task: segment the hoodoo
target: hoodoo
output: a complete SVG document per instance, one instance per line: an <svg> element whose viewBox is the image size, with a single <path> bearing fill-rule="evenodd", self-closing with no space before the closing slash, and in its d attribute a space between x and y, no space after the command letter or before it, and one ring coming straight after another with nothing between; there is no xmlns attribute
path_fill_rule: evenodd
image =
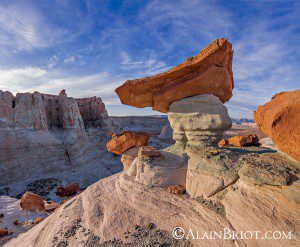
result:
<svg viewBox="0 0 300 247"><path fill-rule="evenodd" d="M232 67L233 52L231 43L226 38L217 39L195 56L189 58L181 64L174 67L168 71L154 76L133 80L129 80L115 90L123 104L125 104L141 108L146 107L151 107L155 110L166 113L169 109L169 105L173 102L187 97L204 94L212 94L218 97L223 104L231 98L234 85Z"/></svg>

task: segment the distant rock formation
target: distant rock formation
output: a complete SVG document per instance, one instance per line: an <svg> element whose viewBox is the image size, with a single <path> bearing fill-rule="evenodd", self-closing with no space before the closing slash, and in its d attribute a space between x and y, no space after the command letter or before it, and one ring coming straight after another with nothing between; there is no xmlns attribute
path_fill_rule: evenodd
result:
<svg viewBox="0 0 300 247"><path fill-rule="evenodd" d="M86 98L76 99L79 109L80 113L85 124L86 125L88 124L93 126L104 127L109 125L110 123L109 118L107 112L105 108L105 105L100 98L94 97L90 97L92 98Z"/></svg>
<svg viewBox="0 0 300 247"><path fill-rule="evenodd" d="M0 90L0 129L24 129L47 130L54 127L65 129L75 128L82 129L84 124L75 99L68 97L63 89L58 96L38 93L40 92L28 93L19 93L15 96L11 93L7 91L4 92Z"/></svg>
<svg viewBox="0 0 300 247"><path fill-rule="evenodd" d="M258 107L257 111L254 112L254 119L259 129L271 139L275 143L279 150L289 155L300 162L300 90L294 90L296 91L284 92L280 93L273 96L272 100L264 105Z"/></svg>
<svg viewBox="0 0 300 247"><path fill-rule="evenodd" d="M52 176L67 182L79 182L82 186L86 186L102 177L109 175L120 169L115 166L109 164L113 158L106 153L105 147L105 143L108 138L109 125L109 121L105 107L101 99L95 97L82 99L77 100L67 96L65 90L62 90L59 95L55 95L43 94L38 92L30 93L19 93L14 97L12 93L0 91L0 169L2 178L0 180L0 191L2 186L9 186L20 182L23 186L11 186L9 194L22 193L21 187L24 187L34 179ZM80 175L75 172L82 170ZM87 174L84 178L83 173Z"/></svg>
<svg viewBox="0 0 300 247"><path fill-rule="evenodd" d="M164 73L149 77L127 81L115 90L123 104L142 108L151 106L154 110L167 113L169 109L169 105L173 102L187 97L204 94L213 94L218 97L223 103L228 101L231 97L234 86L232 68L233 51L231 43L224 39L217 39L194 57L190 57L183 63L174 67L168 71Z"/></svg>

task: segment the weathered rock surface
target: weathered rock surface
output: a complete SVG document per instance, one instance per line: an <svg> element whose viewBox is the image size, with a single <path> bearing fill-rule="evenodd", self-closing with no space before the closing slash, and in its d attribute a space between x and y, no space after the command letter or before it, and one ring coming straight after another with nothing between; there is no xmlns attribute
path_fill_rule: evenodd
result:
<svg viewBox="0 0 300 247"><path fill-rule="evenodd" d="M154 147L152 146L143 146L139 148L138 157L140 158L157 157L161 155L161 152Z"/></svg>
<svg viewBox="0 0 300 247"><path fill-rule="evenodd" d="M107 152L105 144L109 137L107 128L88 126L84 126L87 121L92 121L96 115L89 114L95 107L88 107L96 100L96 111L99 110L98 113L103 110L100 101L94 98L90 100L86 99L81 104L87 106L81 107L81 112L85 114L83 120L76 100L67 96L64 90L58 96L43 94L36 92L32 94L28 93L20 93L14 96L9 92L4 92L0 91L0 172L1 176L0 183L0 191L4 188L9 188L9 195L17 195L23 193L26 186L37 179L48 178L52 178L69 183L74 182L78 182L83 186L87 186L103 177L110 175L121 170L121 163L112 155ZM104 125L104 118L98 120ZM88 112L84 113L86 108Z"/></svg>
<svg viewBox="0 0 300 247"><path fill-rule="evenodd" d="M299 205L299 193L300 185L299 180L294 180L287 185L280 186L260 183L260 186L254 186L256 174L248 173L239 177L237 181L223 189L207 199L195 200L186 195L175 195L168 192L165 187L169 178L163 178L168 172L173 162L165 163L166 171L156 174L155 180L161 179L158 187L155 183L144 183L145 179L152 176L152 170L163 165L162 160L170 162L170 153L162 151L162 157L157 157L150 161L142 161L136 158L133 165L126 171L101 180L90 187L58 208L53 214L26 233L11 241L7 246L22 246L27 247L59 245L80 246L90 245L95 246L125 246L130 243L136 246L151 246L155 244L168 244L172 246L188 246L181 242L176 245L170 242L172 230L179 225L187 232L191 229L200 236L209 230L223 232L226 227L232 232L260 231L260 238L226 239L217 238L213 240L205 238L200 240L189 238L190 243L197 247L201 240L201 246L232 246L298 246L300 241L299 235L300 225L296 219L300 218ZM226 152L232 152L232 162L236 156L241 166L245 163L250 162L257 165L252 171L263 169L265 165L280 160L280 164L272 169L276 169L281 166L288 167L290 172L297 176L298 171L294 166L298 164L279 154L270 152L264 154L264 158L259 162L263 149L256 147L243 149L237 153L237 148ZM214 162L215 166L206 165L207 175L214 173L216 166L222 174L221 167L226 167L226 157L221 157L224 150L211 148L210 152L212 156L207 158L208 160L217 157ZM265 233L270 231L280 231L291 232L291 239L262 239ZM161 231L161 238L157 239L153 234L153 228ZM139 234L140 229L148 229L144 236ZM144 174L143 179L137 180L137 173ZM142 162L145 169L138 169ZM147 235L154 241L150 243ZM248 179L253 176L254 180ZM245 149L250 151L245 153ZM278 172L276 176L281 176Z"/></svg>
<svg viewBox="0 0 300 247"><path fill-rule="evenodd" d="M284 92L274 95L271 101L262 106L257 107L259 108L254 113L254 119L259 129L271 139L281 151L289 155L295 159L300 161L300 113L300 90L295 90L297 91Z"/></svg>
<svg viewBox="0 0 300 247"><path fill-rule="evenodd" d="M85 124L85 125L89 124L90 125L101 127L107 127L110 125L110 121L106 110L105 105L100 98L94 97L90 97L92 98L86 98L76 99L79 109L80 113Z"/></svg>
<svg viewBox="0 0 300 247"><path fill-rule="evenodd" d="M144 132L125 131L120 134L114 134L111 139L111 140L108 141L106 145L109 152L112 152L116 154L121 154L125 152L127 150L134 147L139 147L146 146L148 143L151 134Z"/></svg>
<svg viewBox="0 0 300 247"><path fill-rule="evenodd" d="M149 77L127 81L115 90L123 104L139 107L151 107L155 110L162 112L168 112L170 103L188 97L203 94L213 94L218 97L223 103L228 101L231 97L234 86L232 68L233 51L231 43L222 38L216 40L204 49L194 57L189 58L183 63L175 67L164 73Z"/></svg>
<svg viewBox="0 0 300 247"><path fill-rule="evenodd" d="M20 201L20 206L22 210L37 210L41 211L45 209L45 203L43 199L39 196L35 194L30 192L25 192Z"/></svg>
<svg viewBox="0 0 300 247"><path fill-rule="evenodd" d="M123 171L125 171L129 168L133 161L138 155L139 148L138 147L134 147L130 149L125 151L122 155L121 160L121 161L123 164Z"/></svg>
<svg viewBox="0 0 300 247"><path fill-rule="evenodd" d="M126 172L127 175L133 178L135 182L143 184L147 186L158 187L164 187L172 185L185 185L186 180L186 176L185 176L187 168L186 162L186 158L171 153L166 151L162 151L160 156L156 157L144 157L146 156L136 158Z"/></svg>
<svg viewBox="0 0 300 247"><path fill-rule="evenodd" d="M170 106L168 116L173 132L173 138L176 142L176 145L182 146L184 150L186 145L195 146L204 146L217 145L218 141L222 138L223 132L231 127L231 120L229 117L227 109L216 96L209 94L204 94L179 100L174 102Z"/></svg>

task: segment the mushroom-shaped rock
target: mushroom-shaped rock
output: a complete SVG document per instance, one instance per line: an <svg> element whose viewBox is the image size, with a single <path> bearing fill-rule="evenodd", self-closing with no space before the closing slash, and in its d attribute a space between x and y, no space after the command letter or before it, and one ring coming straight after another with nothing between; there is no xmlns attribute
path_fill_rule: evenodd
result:
<svg viewBox="0 0 300 247"><path fill-rule="evenodd" d="M20 206L22 210L36 210L36 209L41 211L45 209L44 201L43 200L40 196L30 192L25 192L20 201Z"/></svg>
<svg viewBox="0 0 300 247"><path fill-rule="evenodd" d="M107 142L106 146L109 152L111 152L117 154L122 154L127 150L134 147L139 147L146 146L148 143L151 134L144 132L125 131L120 134L118 134L112 135L112 139Z"/></svg>
<svg viewBox="0 0 300 247"><path fill-rule="evenodd" d="M273 96L272 100L264 105L258 107L257 111L254 112L254 119L259 129L271 139L282 152L284 152L295 159L300 161L300 94L300 90L294 90L296 91L284 92L280 93Z"/></svg>
<svg viewBox="0 0 300 247"><path fill-rule="evenodd" d="M133 80L129 80L115 90L121 100L121 103L141 108L146 107L151 107L155 110L162 112L168 113L169 105L173 102L187 97L204 94L213 94L219 98L223 103L228 101L231 97L234 86L232 68L232 64L233 52L231 43L226 39L221 38L214 41L194 57L190 57L183 63L172 68L168 71L154 76Z"/></svg>

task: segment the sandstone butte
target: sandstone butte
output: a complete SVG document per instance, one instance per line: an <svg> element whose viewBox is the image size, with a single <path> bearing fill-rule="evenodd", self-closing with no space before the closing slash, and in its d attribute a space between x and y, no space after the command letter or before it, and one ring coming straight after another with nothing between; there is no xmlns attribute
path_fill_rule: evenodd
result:
<svg viewBox="0 0 300 247"><path fill-rule="evenodd" d="M126 151L130 149L130 148L137 147L147 146L150 136L150 134L145 132L139 132L125 131L120 134L114 134L112 135L112 139L107 142L106 146L109 152L111 152L117 154L122 154Z"/></svg>
<svg viewBox="0 0 300 247"><path fill-rule="evenodd" d="M233 52L232 45L227 39L221 38L213 41L210 45L205 48L194 57L191 57L181 64L176 66L165 72L157 75L133 80L129 80L115 90L123 104L142 108L147 107L151 107L155 110L166 113L171 103L177 100L188 97L203 94L213 94L219 98L224 103L228 101L231 97L234 86L232 67Z"/></svg>
<svg viewBox="0 0 300 247"><path fill-rule="evenodd" d="M271 101L262 106L257 107L259 108L254 113L254 119L259 129L271 139L277 146L281 151L287 154L297 160L300 161L300 94L300 90L294 90L296 91L285 92L279 93L273 96Z"/></svg>

